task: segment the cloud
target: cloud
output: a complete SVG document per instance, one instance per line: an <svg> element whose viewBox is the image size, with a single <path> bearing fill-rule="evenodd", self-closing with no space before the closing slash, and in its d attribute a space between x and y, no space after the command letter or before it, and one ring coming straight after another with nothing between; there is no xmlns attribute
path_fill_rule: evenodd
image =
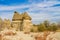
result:
<svg viewBox="0 0 60 40"><path fill-rule="evenodd" d="M52 16L53 15L51 15L44 13L35 13L37 14L33 13L29 13L29 14L32 18L32 22L36 24L38 24L44 21L45 20L50 20Z"/></svg>
<svg viewBox="0 0 60 40"><path fill-rule="evenodd" d="M43 2L45 0L28 0L28 2L32 3L35 2L33 3Z"/></svg>
<svg viewBox="0 0 60 40"><path fill-rule="evenodd" d="M3 14L0 14L0 16L4 21L4 19L8 19L12 20L13 14L12 12L0 12Z"/></svg>
<svg viewBox="0 0 60 40"><path fill-rule="evenodd" d="M7 10L14 10L21 9L29 7L29 5L22 5L12 6L8 6L0 5L0 11Z"/></svg>
<svg viewBox="0 0 60 40"><path fill-rule="evenodd" d="M56 4L51 7L60 7L60 4Z"/></svg>
<svg viewBox="0 0 60 40"><path fill-rule="evenodd" d="M36 23L36 24L41 22L45 20L55 21L54 20L56 21L60 19L60 7L58 5L60 5L60 2L56 0L55 1L52 1L52 0L48 1L48 0L45 0L41 2L36 3L36 2L32 2L32 1L34 1L34 0L30 0L32 3L31 4L23 4L23 5L14 5L13 6L11 5L11 6L0 5L0 11L8 11L9 10L9 11L12 11L12 10L18 10L18 11L27 11L32 18L32 21L33 23ZM12 17L11 16L13 16L12 12L10 13L9 12L4 12L4 13L3 12L1 16L2 18L8 18L11 19ZM25 8L26 10L24 10ZM8 15L6 16L6 15ZM7 14L6 14L7 13ZM59 15L59 16L58 15Z"/></svg>
<svg viewBox="0 0 60 40"><path fill-rule="evenodd" d="M52 22L58 22L60 20L60 14L59 13L57 14L58 13L53 14L45 13L46 12L43 12L39 13L35 13L37 14L33 13L29 13L29 14L32 18L32 22L35 24L38 24L46 20L48 20ZM59 15L59 16L55 16L58 15Z"/></svg>
<svg viewBox="0 0 60 40"><path fill-rule="evenodd" d="M31 4L27 4L19 5L15 5L11 6L13 5L8 6L4 5L0 5L0 10L14 10L27 8L34 8L32 7L40 8L49 7L55 4L56 4L60 3L60 2L53 1L55 2L47 1L49 2L44 2L34 3L34 2Z"/></svg>

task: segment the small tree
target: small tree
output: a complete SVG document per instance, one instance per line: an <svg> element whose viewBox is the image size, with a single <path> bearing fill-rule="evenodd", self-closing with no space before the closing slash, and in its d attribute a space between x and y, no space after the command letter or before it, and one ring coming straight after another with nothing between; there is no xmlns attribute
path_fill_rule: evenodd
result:
<svg viewBox="0 0 60 40"><path fill-rule="evenodd" d="M31 30L31 32L38 32L38 25L36 25L34 24Z"/></svg>
<svg viewBox="0 0 60 40"><path fill-rule="evenodd" d="M49 28L50 31L56 31L57 29L57 25L54 23L52 23Z"/></svg>
<svg viewBox="0 0 60 40"><path fill-rule="evenodd" d="M43 22L46 28L48 28L50 24L51 23L47 20L46 20Z"/></svg>
<svg viewBox="0 0 60 40"><path fill-rule="evenodd" d="M1 18L0 19L0 30L1 32L3 22Z"/></svg>
<svg viewBox="0 0 60 40"><path fill-rule="evenodd" d="M41 23L38 28L38 31L42 31L46 30L46 28L44 24L42 23Z"/></svg>

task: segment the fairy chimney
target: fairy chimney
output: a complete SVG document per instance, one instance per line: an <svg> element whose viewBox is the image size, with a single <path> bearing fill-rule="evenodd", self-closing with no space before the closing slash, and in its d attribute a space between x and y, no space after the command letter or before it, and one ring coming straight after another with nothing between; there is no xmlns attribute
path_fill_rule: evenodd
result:
<svg viewBox="0 0 60 40"><path fill-rule="evenodd" d="M27 33L29 33L31 29L32 25L31 18L26 11L25 13L24 11L23 16L23 20L24 18L23 23L23 31Z"/></svg>
<svg viewBox="0 0 60 40"><path fill-rule="evenodd" d="M25 12L21 14L19 14L19 13L15 11L14 14L12 21L12 25L14 29L26 32L30 32L32 26L31 17L27 14L29 13Z"/></svg>
<svg viewBox="0 0 60 40"><path fill-rule="evenodd" d="M21 25L22 21L22 17L19 13L15 11L13 16L12 23L12 27L17 30L20 30Z"/></svg>

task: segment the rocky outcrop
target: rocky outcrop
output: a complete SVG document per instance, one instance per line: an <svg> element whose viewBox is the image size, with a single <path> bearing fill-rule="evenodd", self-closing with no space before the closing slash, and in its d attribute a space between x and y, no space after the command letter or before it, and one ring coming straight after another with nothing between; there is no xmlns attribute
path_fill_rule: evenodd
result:
<svg viewBox="0 0 60 40"><path fill-rule="evenodd" d="M17 30L23 31L26 32L30 32L32 26L31 17L27 14L29 13L25 12L21 14L19 14L19 13L15 11L14 14L12 21L12 25L14 29L15 28Z"/></svg>

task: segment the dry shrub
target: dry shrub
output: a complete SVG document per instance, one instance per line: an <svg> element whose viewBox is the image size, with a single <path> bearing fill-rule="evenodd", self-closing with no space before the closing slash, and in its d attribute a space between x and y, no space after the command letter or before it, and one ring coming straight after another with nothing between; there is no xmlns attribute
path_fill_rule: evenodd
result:
<svg viewBox="0 0 60 40"><path fill-rule="evenodd" d="M41 35L39 40L46 40L47 36L51 33L49 31L44 31L43 33L43 38Z"/></svg>
<svg viewBox="0 0 60 40"><path fill-rule="evenodd" d="M37 35L35 38L37 40L43 40L42 36Z"/></svg>
<svg viewBox="0 0 60 40"><path fill-rule="evenodd" d="M24 32L24 34L30 34L30 32Z"/></svg>
<svg viewBox="0 0 60 40"><path fill-rule="evenodd" d="M39 34L34 38L37 40L46 40L47 37L50 33L50 31L44 31L43 33L43 37L41 36L39 36Z"/></svg>
<svg viewBox="0 0 60 40"><path fill-rule="evenodd" d="M3 36L4 35L0 34L0 40L3 40Z"/></svg>
<svg viewBox="0 0 60 40"><path fill-rule="evenodd" d="M41 36L39 37L34 38L37 40L43 40Z"/></svg>
<svg viewBox="0 0 60 40"><path fill-rule="evenodd" d="M43 34L44 32L43 36L48 36L50 33L50 31L44 31Z"/></svg>
<svg viewBox="0 0 60 40"><path fill-rule="evenodd" d="M5 35L15 35L17 33L14 33L11 31L7 32L5 32Z"/></svg>

